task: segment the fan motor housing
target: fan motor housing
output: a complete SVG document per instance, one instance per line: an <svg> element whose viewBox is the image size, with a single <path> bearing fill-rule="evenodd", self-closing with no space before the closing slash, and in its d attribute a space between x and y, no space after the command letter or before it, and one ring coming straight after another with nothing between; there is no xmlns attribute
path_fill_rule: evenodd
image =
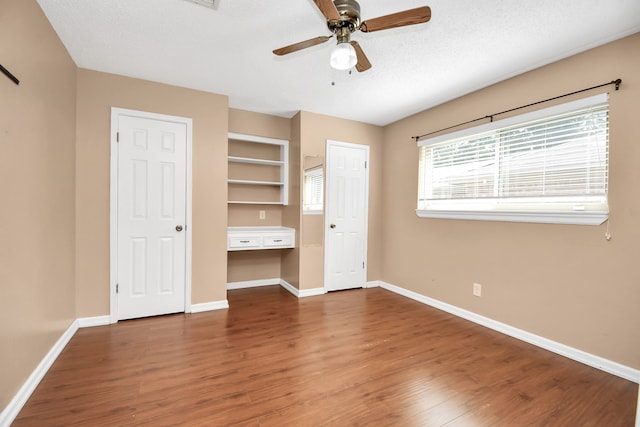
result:
<svg viewBox="0 0 640 427"><path fill-rule="evenodd" d="M360 26L360 6L356 0L334 0L334 4L339 13L340 17L340 21L332 20L327 21L327 24L330 31L337 34L343 32L342 28L346 28L350 33L358 30Z"/></svg>

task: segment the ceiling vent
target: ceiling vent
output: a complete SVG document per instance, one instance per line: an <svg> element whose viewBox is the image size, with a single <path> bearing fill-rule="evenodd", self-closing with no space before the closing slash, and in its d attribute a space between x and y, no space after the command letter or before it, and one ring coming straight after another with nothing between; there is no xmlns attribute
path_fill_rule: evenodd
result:
<svg viewBox="0 0 640 427"><path fill-rule="evenodd" d="M220 0L187 0L194 3L204 6L214 9L217 9L219 1Z"/></svg>

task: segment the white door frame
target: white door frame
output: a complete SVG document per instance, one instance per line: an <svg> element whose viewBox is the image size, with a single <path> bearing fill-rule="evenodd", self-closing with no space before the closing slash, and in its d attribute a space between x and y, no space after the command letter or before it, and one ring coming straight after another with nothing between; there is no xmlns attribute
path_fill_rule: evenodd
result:
<svg viewBox="0 0 640 427"><path fill-rule="evenodd" d="M117 139L118 125L119 116L126 116L184 124L186 128L186 177L185 248L186 253L185 264L185 313L191 312L191 277L192 253L192 119L188 118L147 112L127 109L111 107L111 136L110 140L111 148L110 173L110 323L116 323L118 319L118 313L116 288L118 273L118 190L118 143Z"/></svg>
<svg viewBox="0 0 640 427"><path fill-rule="evenodd" d="M328 205L330 196L328 190L331 177L329 165L330 161L329 151L331 146L340 146L348 148L365 150L366 156L365 190L366 198L364 204L364 261L365 265L364 270L364 280L363 287L366 287L368 272L368 219L370 166L370 146L362 144L356 144L326 139L325 156L325 207L324 230L324 278L323 282L324 292L328 292L327 286L328 270L328 265L327 261L328 255L327 235L330 224Z"/></svg>

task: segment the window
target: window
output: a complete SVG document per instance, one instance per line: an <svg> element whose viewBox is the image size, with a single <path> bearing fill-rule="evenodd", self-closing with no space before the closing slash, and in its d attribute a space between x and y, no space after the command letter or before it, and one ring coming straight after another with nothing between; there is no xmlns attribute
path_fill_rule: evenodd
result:
<svg viewBox="0 0 640 427"><path fill-rule="evenodd" d="M320 166L304 171L303 206L303 214L322 214L323 210L323 170L322 166Z"/></svg>
<svg viewBox="0 0 640 427"><path fill-rule="evenodd" d="M419 186L417 214L422 217L586 224L601 224L608 216L607 188L608 184L608 96L603 94L592 97L482 125L450 134L420 141Z"/></svg>

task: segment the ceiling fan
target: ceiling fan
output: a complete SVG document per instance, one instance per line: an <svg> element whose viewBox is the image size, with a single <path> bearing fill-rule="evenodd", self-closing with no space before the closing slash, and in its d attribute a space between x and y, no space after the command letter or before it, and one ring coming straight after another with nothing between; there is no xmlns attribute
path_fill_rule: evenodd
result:
<svg viewBox="0 0 640 427"><path fill-rule="evenodd" d="M362 72L371 68L371 64L357 41L350 40L351 34L357 31L371 32L411 25L428 22L431 17L431 8L426 6L386 15L361 22L360 13L360 6L356 0L313 0L326 19L328 28L337 38L337 45L332 53L330 63L333 68L340 70L347 70L355 66L357 71ZM334 35L329 36L321 36L273 50L274 54L281 56L323 43L331 39Z"/></svg>

